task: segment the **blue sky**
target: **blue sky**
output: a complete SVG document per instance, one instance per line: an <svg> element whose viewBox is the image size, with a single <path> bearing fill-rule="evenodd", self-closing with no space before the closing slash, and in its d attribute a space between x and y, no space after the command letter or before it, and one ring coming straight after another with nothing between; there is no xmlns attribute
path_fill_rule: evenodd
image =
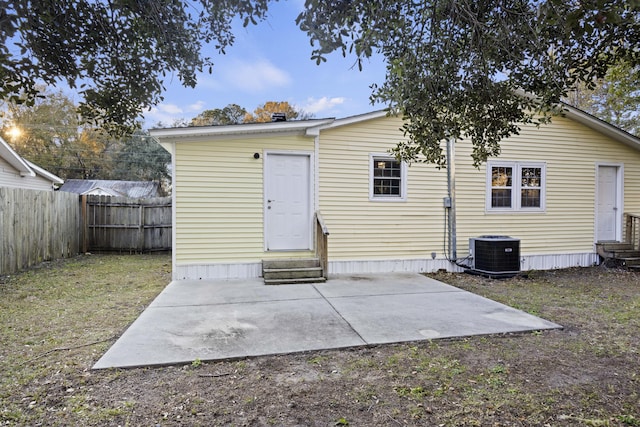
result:
<svg viewBox="0 0 640 427"><path fill-rule="evenodd" d="M307 36L295 24L295 19L304 4L298 0L271 3L268 19L257 26L234 26L235 44L226 50L226 55L218 55L213 48L205 54L212 56L215 65L212 74L206 73L198 76L198 86L194 89L183 87L177 78L167 81L164 101L145 114L145 123L149 126L161 121L166 125L170 125L177 119L190 119L207 109L221 108L233 102L250 111L267 101L285 101L312 114L317 118L332 117L344 117L367 112L384 107L382 105L372 106L369 101L371 83L383 83L385 69L383 59L374 58L364 63L364 70L360 72L355 64L355 56L345 58L339 53L330 54L327 62L318 65L310 59L312 49Z"/></svg>

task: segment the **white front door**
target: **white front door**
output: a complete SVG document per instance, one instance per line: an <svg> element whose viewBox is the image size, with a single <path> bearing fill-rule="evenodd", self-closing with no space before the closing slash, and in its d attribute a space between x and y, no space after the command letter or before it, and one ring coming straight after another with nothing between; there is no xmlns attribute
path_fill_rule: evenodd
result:
<svg viewBox="0 0 640 427"><path fill-rule="evenodd" d="M264 196L265 208L265 246L267 250L307 250L311 248L311 222L310 173L310 154L290 154L268 153L265 156Z"/></svg>
<svg viewBox="0 0 640 427"><path fill-rule="evenodd" d="M619 168L616 166L598 166L597 199L597 212L596 237L598 242L607 241L617 241L620 217L619 206L620 195L619 193L618 172Z"/></svg>

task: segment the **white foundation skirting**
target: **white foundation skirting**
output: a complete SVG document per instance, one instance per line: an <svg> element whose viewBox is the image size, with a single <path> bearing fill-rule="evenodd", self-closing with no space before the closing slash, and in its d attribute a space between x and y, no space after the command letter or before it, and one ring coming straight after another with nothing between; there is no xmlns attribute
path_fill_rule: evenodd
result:
<svg viewBox="0 0 640 427"><path fill-rule="evenodd" d="M445 270L451 272L463 272L462 268L444 259L410 259L406 260L338 260L329 262L329 274L336 274L408 272L424 273ZM173 267L173 280L203 280L257 278L262 276L262 262L247 262L228 264L217 263L207 264L178 264ZM521 271L536 270L548 270L575 267L587 267L599 264L599 256L595 253L576 253L574 254L531 255L521 256Z"/></svg>
<svg viewBox="0 0 640 427"><path fill-rule="evenodd" d="M329 274L377 273L396 272L435 272L439 270L444 270L454 272L462 272L463 269L450 262L445 259L409 259L407 260L367 260L345 261L329 261Z"/></svg>
<svg viewBox="0 0 640 427"><path fill-rule="evenodd" d="M254 278L262 276L262 262L252 262L250 263L237 263L229 264L225 263L197 264L182 264L174 265L172 274L173 280L203 280L226 279L235 279Z"/></svg>
<svg viewBox="0 0 640 427"><path fill-rule="evenodd" d="M521 257L521 271L536 270L549 270L576 267L587 267L600 264L600 259L597 253L576 253L572 254L533 255L531 255Z"/></svg>

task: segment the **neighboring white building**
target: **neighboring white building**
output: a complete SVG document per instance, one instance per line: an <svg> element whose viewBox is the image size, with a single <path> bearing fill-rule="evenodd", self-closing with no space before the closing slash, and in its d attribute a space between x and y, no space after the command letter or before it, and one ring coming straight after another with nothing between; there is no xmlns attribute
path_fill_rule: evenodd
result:
<svg viewBox="0 0 640 427"><path fill-rule="evenodd" d="M68 179L60 189L60 191L70 192L85 195L113 196L118 197L141 198L153 198L162 196L159 182L147 181L132 181L110 180L95 180L89 179L85 180L77 179Z"/></svg>
<svg viewBox="0 0 640 427"><path fill-rule="evenodd" d="M64 181L57 176L28 161L20 156L0 137L0 187L23 188L37 190L54 190L56 185L61 185Z"/></svg>

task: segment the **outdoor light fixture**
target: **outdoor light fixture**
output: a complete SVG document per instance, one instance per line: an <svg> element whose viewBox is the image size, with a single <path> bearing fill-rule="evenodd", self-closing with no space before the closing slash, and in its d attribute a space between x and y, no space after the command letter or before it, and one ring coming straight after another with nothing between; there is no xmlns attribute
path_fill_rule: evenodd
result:
<svg viewBox="0 0 640 427"><path fill-rule="evenodd" d="M256 160L260 158L260 154L256 152L257 153L254 153L253 157L255 158L253 159L257 159Z"/></svg>

